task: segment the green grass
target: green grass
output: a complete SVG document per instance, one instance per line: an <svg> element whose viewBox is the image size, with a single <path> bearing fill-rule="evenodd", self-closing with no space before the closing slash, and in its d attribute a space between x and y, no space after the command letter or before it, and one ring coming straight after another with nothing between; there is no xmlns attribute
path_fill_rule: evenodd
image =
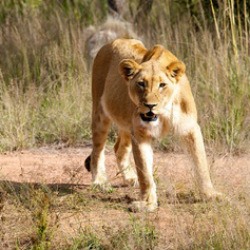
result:
<svg viewBox="0 0 250 250"><path fill-rule="evenodd" d="M106 247L102 245L101 240L97 234L98 233L92 232L92 230L87 228L83 230L74 238L73 239L73 244L67 249L69 250L88 249L104 250L105 248Z"/></svg>
<svg viewBox="0 0 250 250"><path fill-rule="evenodd" d="M68 249L72 250L81 249L96 249L100 250L115 249L119 249L123 250L128 249L149 250L156 249L158 242L158 236L155 228L151 222L146 223L137 218L132 218L128 225L117 230L111 227L103 227L103 232L98 231L94 231L93 228L86 227L73 239L73 243ZM103 233L105 237L100 237Z"/></svg>

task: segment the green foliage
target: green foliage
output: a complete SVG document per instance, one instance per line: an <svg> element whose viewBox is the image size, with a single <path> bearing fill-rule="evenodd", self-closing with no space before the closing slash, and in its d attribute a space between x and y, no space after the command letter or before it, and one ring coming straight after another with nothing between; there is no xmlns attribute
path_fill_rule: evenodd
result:
<svg viewBox="0 0 250 250"><path fill-rule="evenodd" d="M134 218L131 220L131 224L116 230L110 227L103 227L103 234L99 231L95 231L91 228L87 227L81 230L77 237L73 238L73 244L67 249L71 250L84 249L93 249L100 250L117 249L126 250L130 249L145 250L151 250L156 248L158 244L158 234L157 234L154 226L149 222L140 221L139 219Z"/></svg>
<svg viewBox="0 0 250 250"><path fill-rule="evenodd" d="M49 197L46 193L38 191L34 194L33 199L32 209L33 217L36 229L36 235L32 249L37 250L44 250L49 249L50 245L51 237L51 233L49 230L49 220L48 216L49 208L50 204Z"/></svg>
<svg viewBox="0 0 250 250"><path fill-rule="evenodd" d="M122 250L128 249L147 250L152 250L156 248L158 244L159 236L154 226L151 222L147 221L141 220L132 216L131 219L131 226L129 227L125 227L120 229L115 233L113 233L110 240L112 247L112 249L118 249L118 248Z"/></svg>
<svg viewBox="0 0 250 250"><path fill-rule="evenodd" d="M83 232L80 233L77 237L73 239L73 243L72 246L69 247L68 250L76 250L80 249L93 250L91 249L99 250L103 250L106 248L102 245L101 240L98 235L91 231L93 230L89 229L86 228Z"/></svg>
<svg viewBox="0 0 250 250"><path fill-rule="evenodd" d="M0 4L0 23L8 21L12 19L13 17L18 18L20 17L25 18L28 12L45 15L47 18L55 14L55 11L66 18L71 18L75 21L80 22L86 25L91 24L97 20L104 19L107 14L107 1L103 0L83 0L85 1L77 0L63 0L59 1L41 0L3 0Z"/></svg>
<svg viewBox="0 0 250 250"><path fill-rule="evenodd" d="M9 194L8 198L22 211L28 210L31 216L31 220L32 234L30 237L31 238L29 244L32 246L28 249L39 250L43 250L50 249L51 243L53 236L53 227L56 226L56 222L53 220L54 226L52 223L50 216L50 209L52 205L52 195L49 189L45 186L41 186L37 187L33 185L24 184L19 186L18 188L6 182L5 185L0 185L0 193L3 191ZM22 244L17 237L17 249L23 249L20 245Z"/></svg>

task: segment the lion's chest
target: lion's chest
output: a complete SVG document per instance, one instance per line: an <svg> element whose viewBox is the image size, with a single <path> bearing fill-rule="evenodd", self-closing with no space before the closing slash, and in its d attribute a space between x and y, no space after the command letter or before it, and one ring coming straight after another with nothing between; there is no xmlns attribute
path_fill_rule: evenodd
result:
<svg viewBox="0 0 250 250"><path fill-rule="evenodd" d="M149 136L153 138L161 138L165 136L170 133L174 133L175 130L178 126L182 119L181 109L180 109L179 105L174 104L166 108L164 113L159 116L159 117L156 121L150 122L145 122L140 119L141 118L135 119L134 126L137 127L137 131L139 131L142 136L143 134L148 137Z"/></svg>
<svg viewBox="0 0 250 250"><path fill-rule="evenodd" d="M169 119L164 118L166 117L160 116L156 121L148 122L142 121L139 117L135 117L133 124L134 130L138 132L140 136L141 137L149 138L147 137L154 138L161 138L166 135L170 132L171 126Z"/></svg>

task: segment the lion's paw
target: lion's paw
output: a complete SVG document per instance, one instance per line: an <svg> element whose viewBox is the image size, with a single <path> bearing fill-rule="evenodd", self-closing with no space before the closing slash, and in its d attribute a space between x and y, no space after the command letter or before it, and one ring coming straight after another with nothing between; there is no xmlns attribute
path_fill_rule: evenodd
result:
<svg viewBox="0 0 250 250"><path fill-rule="evenodd" d="M96 190L108 192L112 189L112 187L108 181L106 177L107 176L102 176L101 178L99 177L100 178L95 178L94 182L93 180L92 188Z"/></svg>
<svg viewBox="0 0 250 250"><path fill-rule="evenodd" d="M124 181L125 184L131 186L136 187L134 186L138 186L138 178L136 173L134 169L130 167L129 167L125 169L122 173Z"/></svg>
<svg viewBox="0 0 250 250"><path fill-rule="evenodd" d="M110 183L106 182L107 183L101 183L103 184L97 183L93 183L92 185L92 189L95 190L105 192L109 192L113 191L113 188Z"/></svg>
<svg viewBox="0 0 250 250"><path fill-rule="evenodd" d="M206 192L205 192L201 194L202 199L206 201L222 201L226 199L225 195L224 194L214 190Z"/></svg>
<svg viewBox="0 0 250 250"><path fill-rule="evenodd" d="M126 185L134 187L137 187L138 185L138 179L136 175L128 177L124 177L124 181Z"/></svg>
<svg viewBox="0 0 250 250"><path fill-rule="evenodd" d="M132 212L154 212L158 207L158 205L156 204L152 204L151 202L151 204L145 201L136 201L132 203L129 209Z"/></svg>

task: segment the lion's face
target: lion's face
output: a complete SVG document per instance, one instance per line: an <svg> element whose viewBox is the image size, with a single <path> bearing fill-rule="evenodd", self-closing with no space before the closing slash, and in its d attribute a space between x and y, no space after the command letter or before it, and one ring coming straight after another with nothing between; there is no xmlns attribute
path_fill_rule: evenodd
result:
<svg viewBox="0 0 250 250"><path fill-rule="evenodd" d="M178 81L181 76L185 71L185 67L183 63L179 61L175 61L166 66L167 65L162 66L162 62L155 60L149 60L140 64L130 59L124 59L120 64L120 71L123 76L128 84L128 88L129 94L131 99L137 107L137 112L139 113L142 120L147 122L156 121L159 115L163 114L169 102L171 102L174 91L178 86Z"/></svg>

